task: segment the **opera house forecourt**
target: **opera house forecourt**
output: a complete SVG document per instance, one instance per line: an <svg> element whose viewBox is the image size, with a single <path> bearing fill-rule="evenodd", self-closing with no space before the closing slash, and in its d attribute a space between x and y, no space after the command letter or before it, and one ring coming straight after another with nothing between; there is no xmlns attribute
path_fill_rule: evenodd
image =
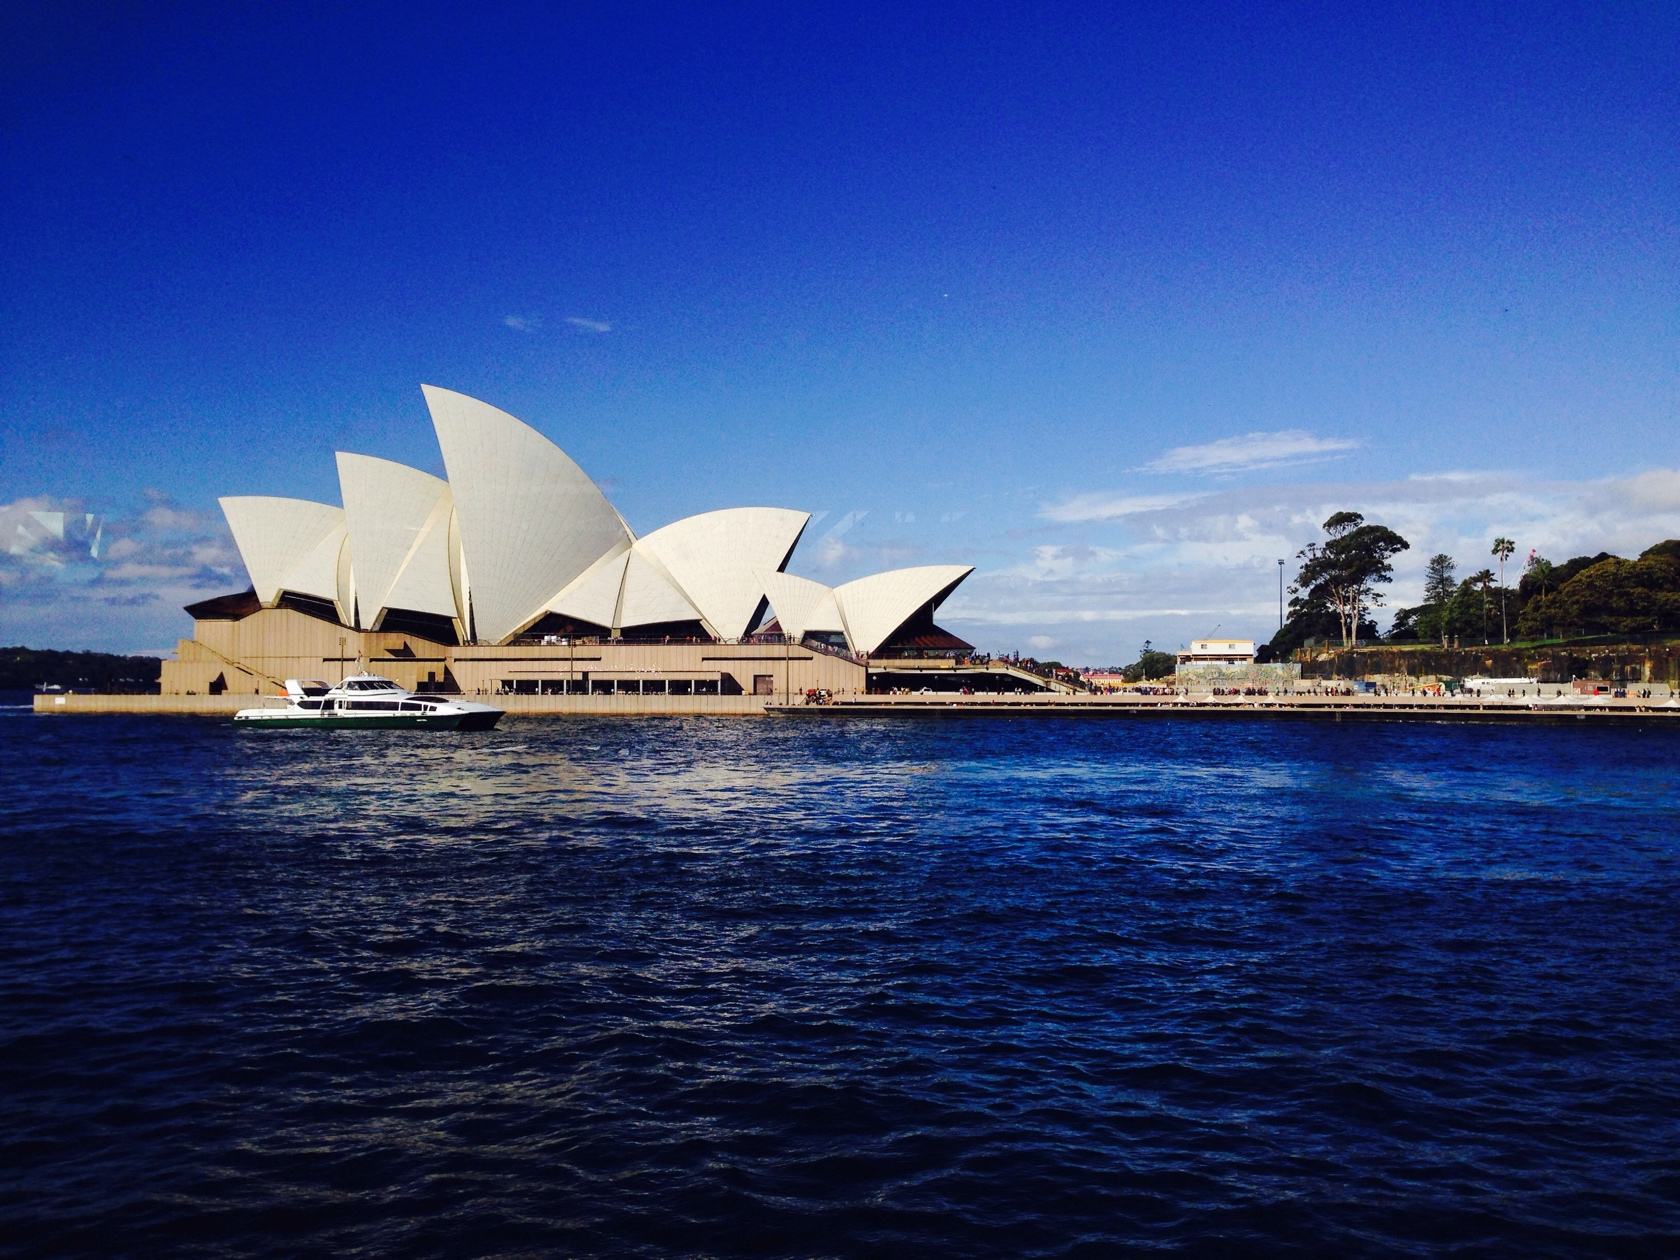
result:
<svg viewBox="0 0 1680 1260"><path fill-rule="evenodd" d="M414 690L507 696L513 709L571 707L569 697L660 697L659 707L701 711L801 698L812 692L857 693L909 679L932 679L943 688L1042 686L1030 675L971 666L971 646L934 624L934 613L972 568L940 564L882 572L833 587L785 571L810 514L786 508L748 507L702 512L637 537L585 471L536 429L484 402L444 389L423 385L448 480L368 454L337 453L342 506L283 497L225 497L220 502L251 580L250 590L189 605L195 633L162 668L165 696L272 693L287 678L337 678L362 666Z"/></svg>

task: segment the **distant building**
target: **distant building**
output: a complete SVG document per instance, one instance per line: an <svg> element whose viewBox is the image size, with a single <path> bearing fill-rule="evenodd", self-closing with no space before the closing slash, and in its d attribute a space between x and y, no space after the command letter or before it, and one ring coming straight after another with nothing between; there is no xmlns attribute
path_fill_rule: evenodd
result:
<svg viewBox="0 0 1680 1260"><path fill-rule="evenodd" d="M1272 692L1291 689L1300 681L1299 664L1256 664L1256 644L1254 640L1209 638L1192 641L1188 650L1177 653L1176 683L1193 693L1211 692L1256 691Z"/></svg>
<svg viewBox="0 0 1680 1260"><path fill-rule="evenodd" d="M1177 653L1177 667L1179 672L1209 668L1219 669L1246 668L1255 664L1256 641L1243 639L1199 639L1192 641L1188 650Z"/></svg>

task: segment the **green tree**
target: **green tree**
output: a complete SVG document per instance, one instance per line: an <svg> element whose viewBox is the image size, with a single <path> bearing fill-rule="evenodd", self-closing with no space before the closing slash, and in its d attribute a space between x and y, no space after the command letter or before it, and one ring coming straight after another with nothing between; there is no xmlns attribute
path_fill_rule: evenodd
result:
<svg viewBox="0 0 1680 1260"><path fill-rule="evenodd" d="M1385 642L1411 642L1418 641L1420 637L1418 622L1419 616L1427 611L1425 606L1421 606L1400 608L1396 610L1388 632L1382 636Z"/></svg>
<svg viewBox="0 0 1680 1260"><path fill-rule="evenodd" d="M1531 551L1516 589L1517 601L1517 621L1519 637L1545 637L1545 618L1541 612L1549 593L1557 584L1556 567L1536 551ZM1528 606L1536 601L1543 601L1531 614Z"/></svg>
<svg viewBox="0 0 1680 1260"><path fill-rule="evenodd" d="M1167 677L1176 671L1177 662L1174 654L1154 650L1150 640L1144 640L1138 660L1122 669L1122 675L1126 682L1133 683Z"/></svg>
<svg viewBox="0 0 1680 1260"><path fill-rule="evenodd" d="M1573 634L1644 633L1680 627L1680 564L1659 553L1631 561L1612 557L1593 565L1570 578L1549 600L1551 616L1559 627Z"/></svg>
<svg viewBox="0 0 1680 1260"><path fill-rule="evenodd" d="M1495 578L1492 571L1485 568L1473 575L1469 580L1479 594L1480 627L1482 643L1487 644L1489 640L1489 624L1491 605L1491 593Z"/></svg>
<svg viewBox="0 0 1680 1260"><path fill-rule="evenodd" d="M1506 616L1505 564L1515 549L1515 543L1507 537L1499 536L1493 542L1491 554L1498 558L1500 565L1499 583L1502 632L1502 643L1509 643L1508 626Z"/></svg>
<svg viewBox="0 0 1680 1260"><path fill-rule="evenodd" d="M1410 546L1403 538L1387 527L1366 523L1361 513L1345 511L1333 514L1322 526L1327 536L1326 542L1310 544L1297 554L1302 563L1292 591L1300 598L1302 609L1327 608L1334 612L1344 648L1356 648L1366 611L1382 603L1379 587L1392 581L1392 557Z"/></svg>
<svg viewBox="0 0 1680 1260"><path fill-rule="evenodd" d="M1443 647L1447 646L1449 634L1449 606L1457 590L1454 575L1455 563L1450 555L1437 552L1427 563L1424 588L1425 603L1428 610L1427 619L1419 618L1420 634L1427 625L1431 630L1431 637L1439 637Z"/></svg>

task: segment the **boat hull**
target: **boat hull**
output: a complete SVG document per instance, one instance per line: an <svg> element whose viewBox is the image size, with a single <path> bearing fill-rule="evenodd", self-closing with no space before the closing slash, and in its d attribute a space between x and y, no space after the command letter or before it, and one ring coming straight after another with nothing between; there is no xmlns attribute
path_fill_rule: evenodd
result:
<svg viewBox="0 0 1680 1260"><path fill-rule="evenodd" d="M249 729L419 729L460 731L487 730L493 728L503 715L501 711L490 710L483 712L429 714L353 715L332 714L321 716L279 713L275 717L238 715L235 720L241 727Z"/></svg>

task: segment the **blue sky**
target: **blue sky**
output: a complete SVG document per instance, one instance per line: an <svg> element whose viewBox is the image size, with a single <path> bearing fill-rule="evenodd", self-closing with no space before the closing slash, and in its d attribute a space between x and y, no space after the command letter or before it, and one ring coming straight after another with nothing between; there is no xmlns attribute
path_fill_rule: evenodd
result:
<svg viewBox="0 0 1680 1260"><path fill-rule="evenodd" d="M270 493L337 501L332 450L364 451L443 471L417 387L423 380L481 396L543 429L596 477L638 531L707 508L765 502L820 512L790 568L832 582L897 564L963 561L978 566L943 620L978 644L1104 665L1214 629L1266 636L1275 625L1277 569L1334 509L1356 508L1411 538L1393 598L1415 600L1426 556L1443 548L1478 569L1495 532L1556 558L1680 536L1680 82L1674 6L1462 6L1431 13L1329 6L1165 7L1103 15L1089 6L763 6L499 6L487 15L430 6L48 6L0 17L0 236L0 527L28 540L0 554L0 641L157 651L190 629L179 603L246 584L213 500L221 493ZM27 512L70 509L104 518L101 555L17 527Z"/></svg>

